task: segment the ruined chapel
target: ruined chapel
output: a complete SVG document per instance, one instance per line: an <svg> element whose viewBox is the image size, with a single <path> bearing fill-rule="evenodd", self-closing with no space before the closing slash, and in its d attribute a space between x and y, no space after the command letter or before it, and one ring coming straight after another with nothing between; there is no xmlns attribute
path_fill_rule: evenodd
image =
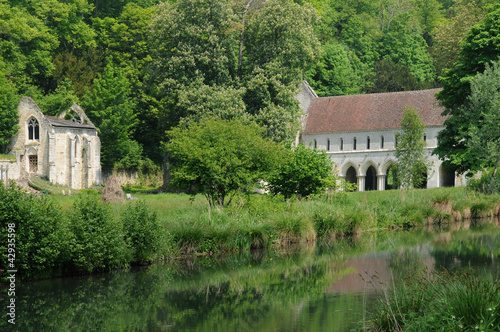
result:
<svg viewBox="0 0 500 332"><path fill-rule="evenodd" d="M100 147L100 142L97 129L78 105L74 104L67 110L63 112L57 117L44 115L33 99L28 97L23 97L20 101L18 107L20 129L13 138L10 149L10 154L14 156L16 160L0 160L0 165L2 169L2 176L13 180L26 179L32 176L43 176L55 184L62 184L74 189L82 189L101 184Z"/></svg>

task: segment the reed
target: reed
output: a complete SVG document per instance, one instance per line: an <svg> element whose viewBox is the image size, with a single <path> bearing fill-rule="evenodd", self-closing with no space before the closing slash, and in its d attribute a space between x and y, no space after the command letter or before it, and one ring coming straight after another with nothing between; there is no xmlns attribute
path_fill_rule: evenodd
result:
<svg viewBox="0 0 500 332"><path fill-rule="evenodd" d="M379 295L374 308L370 313L366 323L370 330L381 331L498 331L500 324L500 282L478 276L471 270L443 271L429 273L423 269L418 275L414 274L387 286Z"/></svg>

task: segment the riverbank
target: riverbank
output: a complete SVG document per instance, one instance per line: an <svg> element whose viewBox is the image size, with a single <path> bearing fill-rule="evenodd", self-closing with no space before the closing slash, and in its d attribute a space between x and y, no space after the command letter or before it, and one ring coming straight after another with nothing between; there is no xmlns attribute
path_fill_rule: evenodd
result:
<svg viewBox="0 0 500 332"><path fill-rule="evenodd" d="M425 267L430 270L451 269L460 266L473 266L479 276L499 278L500 267L492 261L490 251L497 258L500 253L500 229L493 224L485 222L467 229L467 223L457 223L434 230L416 229L408 231L387 231L365 232L354 238L346 238L335 241L317 241L304 245L185 259L143 268L136 268L73 278L56 278L16 285L16 311L19 315L15 325L19 331L35 331L88 330L90 325L95 331L115 331L120 330L141 331L166 329L184 331L291 331L300 326L300 331L367 331L369 322L363 323L373 309L377 291L381 291L381 284L377 282L375 288L363 281L376 274L382 283L389 284ZM0 321L0 330L9 330L5 319Z"/></svg>
<svg viewBox="0 0 500 332"><path fill-rule="evenodd" d="M39 198L24 198L17 194L6 200L8 190L2 190L2 219L9 220L9 214L17 218L16 245L19 255L16 260L24 279L93 272L126 267L132 264L148 264L153 261L189 256L205 255L254 249L286 246L292 243L312 242L318 238L329 239L355 235L368 230L403 228L448 223L469 218L498 215L500 211L500 196L478 194L463 188L440 188L426 190L339 193L318 196L305 200L284 200L279 197L260 195L243 195L237 198L230 207L210 210L204 197L198 195L193 201L189 196L181 194L152 194L134 193L138 201L124 203L100 203L98 193L73 196L56 195Z"/></svg>

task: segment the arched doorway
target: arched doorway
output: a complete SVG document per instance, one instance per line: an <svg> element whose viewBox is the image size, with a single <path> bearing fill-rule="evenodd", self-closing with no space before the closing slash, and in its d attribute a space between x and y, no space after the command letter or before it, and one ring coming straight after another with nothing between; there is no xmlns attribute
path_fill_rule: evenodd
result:
<svg viewBox="0 0 500 332"><path fill-rule="evenodd" d="M398 185L397 176L397 170L395 165L394 164L390 166L389 166L386 172L385 184L385 188L386 190L397 189Z"/></svg>
<svg viewBox="0 0 500 332"><path fill-rule="evenodd" d="M375 167L371 166L367 169L366 173L365 182L365 191L376 190L377 190L377 179Z"/></svg>
<svg viewBox="0 0 500 332"><path fill-rule="evenodd" d="M345 181L353 184L357 184L357 178L356 171L352 165L351 167L349 167L346 173L345 180Z"/></svg>
<svg viewBox="0 0 500 332"><path fill-rule="evenodd" d="M422 189L426 189L427 187L428 176L427 172L423 172L422 174L422 178L423 180L421 184L417 187L415 188Z"/></svg>
<svg viewBox="0 0 500 332"><path fill-rule="evenodd" d="M455 185L455 175L454 171L452 171L441 165L440 168L440 187L454 187Z"/></svg>

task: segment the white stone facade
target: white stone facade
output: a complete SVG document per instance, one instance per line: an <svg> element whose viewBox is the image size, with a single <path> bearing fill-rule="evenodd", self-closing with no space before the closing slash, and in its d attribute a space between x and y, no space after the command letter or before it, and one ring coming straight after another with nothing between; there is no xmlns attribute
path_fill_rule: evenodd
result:
<svg viewBox="0 0 500 332"><path fill-rule="evenodd" d="M4 161L0 162L4 166L9 168L8 178L15 180L32 176L46 176L52 183L66 185L74 189L82 189L101 184L100 147L100 141L96 128L78 105L74 104L68 111L64 112L58 117L46 116L31 98L23 96L18 107L20 129L12 141L10 154L16 157L16 161Z"/></svg>

